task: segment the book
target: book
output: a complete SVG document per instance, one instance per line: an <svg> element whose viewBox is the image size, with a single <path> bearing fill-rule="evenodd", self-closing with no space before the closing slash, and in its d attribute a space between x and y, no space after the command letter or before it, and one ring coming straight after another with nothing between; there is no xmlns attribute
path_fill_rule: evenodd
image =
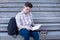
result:
<svg viewBox="0 0 60 40"><path fill-rule="evenodd" d="M41 27L41 24L37 24L39 25L34 25L36 26L32 27L32 31L37 30Z"/></svg>

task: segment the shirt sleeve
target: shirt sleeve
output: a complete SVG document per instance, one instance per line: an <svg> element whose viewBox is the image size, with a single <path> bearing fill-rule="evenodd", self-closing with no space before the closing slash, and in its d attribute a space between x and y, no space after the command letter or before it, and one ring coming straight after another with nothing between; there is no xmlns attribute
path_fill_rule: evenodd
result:
<svg viewBox="0 0 60 40"><path fill-rule="evenodd" d="M18 28L21 24L20 20L21 22L20 17L18 13L15 18L16 20L16 21Z"/></svg>
<svg viewBox="0 0 60 40"><path fill-rule="evenodd" d="M29 28L26 26L21 25L21 19L20 14L17 14L15 17L17 25L17 26L19 30L23 28Z"/></svg>

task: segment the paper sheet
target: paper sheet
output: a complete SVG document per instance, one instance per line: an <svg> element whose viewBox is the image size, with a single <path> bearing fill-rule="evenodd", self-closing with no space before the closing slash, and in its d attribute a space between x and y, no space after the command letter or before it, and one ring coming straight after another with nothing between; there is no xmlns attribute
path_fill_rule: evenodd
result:
<svg viewBox="0 0 60 40"><path fill-rule="evenodd" d="M37 25L33 27L32 26L32 31L39 29L41 26L41 24Z"/></svg>

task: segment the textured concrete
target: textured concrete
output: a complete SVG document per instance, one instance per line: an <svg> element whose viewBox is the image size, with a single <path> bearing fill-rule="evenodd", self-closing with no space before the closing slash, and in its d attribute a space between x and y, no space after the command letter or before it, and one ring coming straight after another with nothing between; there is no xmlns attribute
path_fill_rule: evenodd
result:
<svg viewBox="0 0 60 40"><path fill-rule="evenodd" d="M23 7L25 2L29 1L30 2L33 4L33 9L32 7L31 11L33 15L34 22L40 23L43 24L47 24L45 25L49 24L50 26L48 27L46 28L48 29L53 29L54 28L56 30L60 28L60 27L57 26L60 26L60 0L0 0L0 31L1 31L5 32L7 25L11 17L13 17L22 10ZM42 37L39 37L43 39L41 40L46 40L44 39L51 40L55 40L59 39L60 40L59 37L60 39L60 31L49 31L45 33L44 32L43 30L41 35L40 36ZM5 33L0 32L0 40L23 40L23 37L22 37L18 35L18 37L16 38L14 38L10 36ZM53 26L50 25L55 25ZM45 27L43 27L45 28L47 27ZM56 24L57 24L57 25L56 26Z"/></svg>
<svg viewBox="0 0 60 40"><path fill-rule="evenodd" d="M24 40L24 38L23 37L19 35L15 38L14 37L9 35L6 33L0 33L0 40ZM30 40L33 40L32 36L31 38L30 36Z"/></svg>

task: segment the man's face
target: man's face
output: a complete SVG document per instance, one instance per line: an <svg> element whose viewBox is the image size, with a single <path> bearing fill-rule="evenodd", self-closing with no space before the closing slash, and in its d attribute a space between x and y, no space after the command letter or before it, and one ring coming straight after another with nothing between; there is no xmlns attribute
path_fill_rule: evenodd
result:
<svg viewBox="0 0 60 40"><path fill-rule="evenodd" d="M27 7L24 7L24 11L27 15L29 13L31 8Z"/></svg>

